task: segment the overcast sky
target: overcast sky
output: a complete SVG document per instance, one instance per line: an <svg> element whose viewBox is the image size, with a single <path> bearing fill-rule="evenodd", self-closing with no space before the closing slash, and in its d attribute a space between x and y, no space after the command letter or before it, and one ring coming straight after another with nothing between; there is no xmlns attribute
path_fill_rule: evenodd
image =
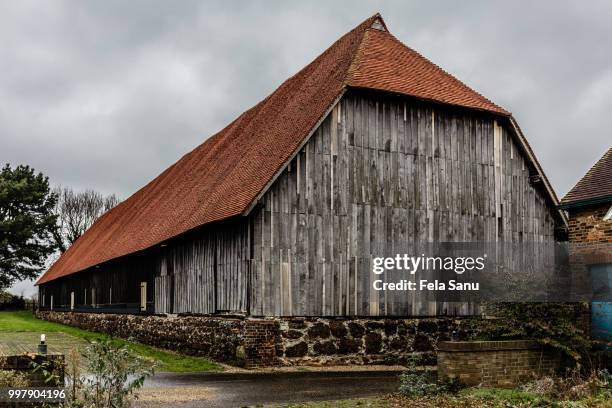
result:
<svg viewBox="0 0 612 408"><path fill-rule="evenodd" d="M524 1L491 2L487 1L224 1L0 1L0 163L28 164L49 176L52 182L80 189L91 188L126 198L179 158L264 97L358 23L380 10L392 34L495 102L514 113L560 198L612 144L612 134L607 126L612 110L612 2Z"/></svg>

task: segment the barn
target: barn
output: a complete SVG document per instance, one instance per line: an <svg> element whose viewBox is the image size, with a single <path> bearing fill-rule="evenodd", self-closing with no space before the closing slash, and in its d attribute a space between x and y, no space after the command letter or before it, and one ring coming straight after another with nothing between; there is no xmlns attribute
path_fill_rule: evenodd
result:
<svg viewBox="0 0 612 408"><path fill-rule="evenodd" d="M514 117L395 38L377 13L340 38L312 62L279 86L274 92L182 158L118 206L105 214L57 260L39 280L39 306L42 311L145 315L238 315L256 317L380 317L437 316L459 312L405 297L392 299L370 290L371 260L378 252L392 253L394 243L437 242L553 242L563 236L567 224L554 192Z"/></svg>

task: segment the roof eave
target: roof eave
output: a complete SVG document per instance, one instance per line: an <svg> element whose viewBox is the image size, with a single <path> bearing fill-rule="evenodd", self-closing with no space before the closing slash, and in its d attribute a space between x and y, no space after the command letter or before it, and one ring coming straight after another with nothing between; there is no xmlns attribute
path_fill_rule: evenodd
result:
<svg viewBox="0 0 612 408"><path fill-rule="evenodd" d="M346 85L346 91L358 91L379 93L393 95L398 97L411 98L415 100L425 102L425 103L462 109L496 115L500 117L507 118L512 117L512 113L502 108L498 110L489 109L475 106L468 106L456 103L446 102L439 100L430 98L422 97L400 92L362 86Z"/></svg>
<svg viewBox="0 0 612 408"><path fill-rule="evenodd" d="M513 129L519 141L525 152L543 181L545 189L554 207L558 210L557 212L566 229L568 225L568 220L566 215L559 207L559 201L557 196L541 166L516 120L511 114L508 118Z"/></svg>
<svg viewBox="0 0 612 408"><path fill-rule="evenodd" d="M612 203L612 195L603 196L578 200L573 201L561 202L558 207L559 208L564 210L595 205L607 203Z"/></svg>

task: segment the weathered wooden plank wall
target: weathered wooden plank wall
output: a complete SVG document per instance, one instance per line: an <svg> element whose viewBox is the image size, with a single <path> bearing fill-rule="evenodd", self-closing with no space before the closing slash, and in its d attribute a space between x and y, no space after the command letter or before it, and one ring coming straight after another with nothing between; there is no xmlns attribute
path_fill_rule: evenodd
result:
<svg viewBox="0 0 612 408"><path fill-rule="evenodd" d="M224 311L243 312L247 310L247 289L249 272L249 232L247 219L239 222L229 223L206 228L193 239L187 239L178 244L169 247L167 259L172 265L174 284L174 292L173 313L197 313L206 314Z"/></svg>
<svg viewBox="0 0 612 408"><path fill-rule="evenodd" d="M379 292L372 289L371 260L373 256L395 255L424 242L499 242L554 241L554 220L543 196L529 184L529 167L507 128L490 115L427 105L408 100L352 94L344 97L262 199L263 207L254 212L251 313L257 315L431 315L447 313L471 313L468 309L423 298L416 299L404 293Z"/></svg>
<svg viewBox="0 0 612 408"><path fill-rule="evenodd" d="M438 302L434 299L403 292L379 292L372 289L371 261L374 256L393 256L397 253L418 253L417 246L427 242L554 242L554 222L551 209L540 191L529 184L529 164L505 124L488 114L426 104L405 98L349 93L343 97L302 149L264 195L260 203L248 217L209 226L142 254L129 256L44 286L41 291L48 306L53 293L55 307L68 305L70 291L75 291L77 305L96 303L105 307L138 307L140 281L146 281L151 310L160 313L189 313L246 312L256 315L359 316L465 314L474 312L469 305ZM398 280L401 276L389 272L383 277L387 281Z"/></svg>
<svg viewBox="0 0 612 408"><path fill-rule="evenodd" d="M140 303L140 282L147 282L147 300L150 305L147 312L210 314L220 312L246 312L248 305L249 263L250 251L248 218L209 226L178 240L150 250L145 253L125 257L93 269L45 284L41 290L41 307L49 307L52 295L55 309L70 308L70 292L75 291L75 305L77 309L126 309L138 312Z"/></svg>

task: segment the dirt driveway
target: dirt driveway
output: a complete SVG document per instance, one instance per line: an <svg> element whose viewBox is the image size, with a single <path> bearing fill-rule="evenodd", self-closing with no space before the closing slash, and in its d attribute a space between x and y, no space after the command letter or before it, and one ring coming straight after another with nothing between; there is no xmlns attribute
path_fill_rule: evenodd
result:
<svg viewBox="0 0 612 408"><path fill-rule="evenodd" d="M254 374L239 373L235 374L182 374L162 373L147 382L136 406L143 407L171 407L175 408L198 407L240 407L261 404L275 404L295 402L328 400L363 397L385 394L396 391L399 384L397 371L366 371L350 372L289 372Z"/></svg>

